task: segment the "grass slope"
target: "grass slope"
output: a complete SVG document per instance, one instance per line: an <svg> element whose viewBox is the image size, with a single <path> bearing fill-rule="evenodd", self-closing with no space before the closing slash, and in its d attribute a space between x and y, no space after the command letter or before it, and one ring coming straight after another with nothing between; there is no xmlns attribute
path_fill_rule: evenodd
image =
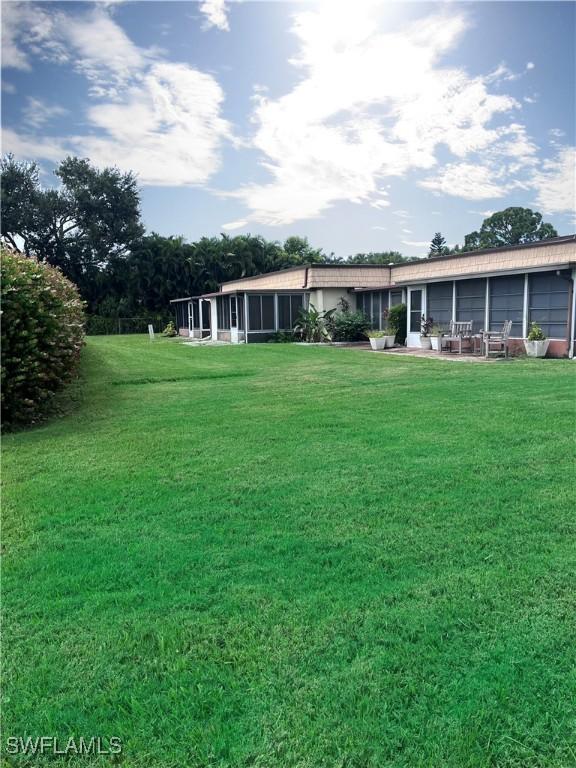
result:
<svg viewBox="0 0 576 768"><path fill-rule="evenodd" d="M81 402L66 418L4 439L4 735L119 736L123 741L123 766L177 768L258 766L262 768L560 766L575 765L575 669L574 364L567 361L521 361L484 365L385 357L355 350L274 345L193 349L165 339L151 344L142 337L90 338L84 357ZM61 762L86 766L86 757Z"/></svg>

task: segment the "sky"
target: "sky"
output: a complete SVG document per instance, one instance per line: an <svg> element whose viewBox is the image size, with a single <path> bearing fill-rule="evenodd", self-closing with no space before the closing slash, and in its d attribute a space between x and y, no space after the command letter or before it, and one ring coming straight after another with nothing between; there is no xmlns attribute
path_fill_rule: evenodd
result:
<svg viewBox="0 0 576 768"><path fill-rule="evenodd" d="M141 190L143 220L147 230L194 240L202 236L255 233L279 242L291 235L307 236L313 245L343 257L359 252L396 250L410 257L426 255L433 233L441 231L450 245L463 242L464 235L479 228L485 216L512 205L535 208L563 234L575 232L575 76L576 3L568 2L389 2L362 0L304 2L203 0L199 2L2 2L2 6L2 151L40 164L43 184L54 185L53 169L67 155L86 157L99 167L113 165L137 174Z"/></svg>

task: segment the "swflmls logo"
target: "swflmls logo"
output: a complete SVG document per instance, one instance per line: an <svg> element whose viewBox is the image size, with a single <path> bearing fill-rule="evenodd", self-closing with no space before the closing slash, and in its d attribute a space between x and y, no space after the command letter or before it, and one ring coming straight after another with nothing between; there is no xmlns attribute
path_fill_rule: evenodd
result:
<svg viewBox="0 0 576 768"><path fill-rule="evenodd" d="M120 737L112 737L108 740L98 737L69 737L66 741L54 736L43 736L29 737L8 737L6 741L5 752L11 755L27 755L31 756L51 754L55 756L80 755L115 755L122 753L122 743Z"/></svg>

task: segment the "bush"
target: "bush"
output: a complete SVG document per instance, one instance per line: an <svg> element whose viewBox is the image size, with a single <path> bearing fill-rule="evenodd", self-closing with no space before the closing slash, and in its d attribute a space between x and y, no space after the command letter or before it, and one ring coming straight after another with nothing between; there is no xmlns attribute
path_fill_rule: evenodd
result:
<svg viewBox="0 0 576 768"><path fill-rule="evenodd" d="M291 343L295 341L294 333L291 331L276 331L268 340L269 343Z"/></svg>
<svg viewBox="0 0 576 768"><path fill-rule="evenodd" d="M332 341L339 342L349 342L366 340L366 332L370 327L370 321L363 312L340 311L333 315L329 320L327 325Z"/></svg>
<svg viewBox="0 0 576 768"><path fill-rule="evenodd" d="M404 344L406 339L407 327L407 309L405 304L399 304L390 308L388 315L388 326L396 330L396 342L399 344Z"/></svg>
<svg viewBox="0 0 576 768"><path fill-rule="evenodd" d="M3 246L1 256L1 288L2 310L1 352L2 362L1 376L2 390L1 404L3 427L10 427L32 423L44 414L53 396L75 374L84 337L84 319L83 304L76 288L58 269L19 254Z"/></svg>
<svg viewBox="0 0 576 768"><path fill-rule="evenodd" d="M166 337L173 337L178 336L178 331L177 331L173 321L170 321L163 330L162 335Z"/></svg>
<svg viewBox="0 0 576 768"><path fill-rule="evenodd" d="M527 338L528 341L542 341L546 340L546 336L540 327L534 322L532 322L530 328Z"/></svg>

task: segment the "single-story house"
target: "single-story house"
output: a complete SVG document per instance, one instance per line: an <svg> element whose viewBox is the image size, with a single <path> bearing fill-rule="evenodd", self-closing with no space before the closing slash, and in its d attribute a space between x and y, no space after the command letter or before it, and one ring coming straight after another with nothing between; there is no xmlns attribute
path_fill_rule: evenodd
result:
<svg viewBox="0 0 576 768"><path fill-rule="evenodd" d="M300 309L311 304L322 311L337 307L341 299L368 315L374 328L382 328L386 309L398 303L406 303L408 320L407 347L420 346L420 320L422 315L433 318L436 324L447 327L451 320L473 322L473 330L499 330L505 320L513 320L511 341L519 346L527 334L531 322L536 322L551 340L548 355L574 356L576 301L576 234L527 244L467 252L440 257L417 259L399 264L382 265L320 264L305 265L223 283L218 292L172 300L179 334L195 338L209 338L236 343L263 342L276 332L293 328Z"/></svg>

